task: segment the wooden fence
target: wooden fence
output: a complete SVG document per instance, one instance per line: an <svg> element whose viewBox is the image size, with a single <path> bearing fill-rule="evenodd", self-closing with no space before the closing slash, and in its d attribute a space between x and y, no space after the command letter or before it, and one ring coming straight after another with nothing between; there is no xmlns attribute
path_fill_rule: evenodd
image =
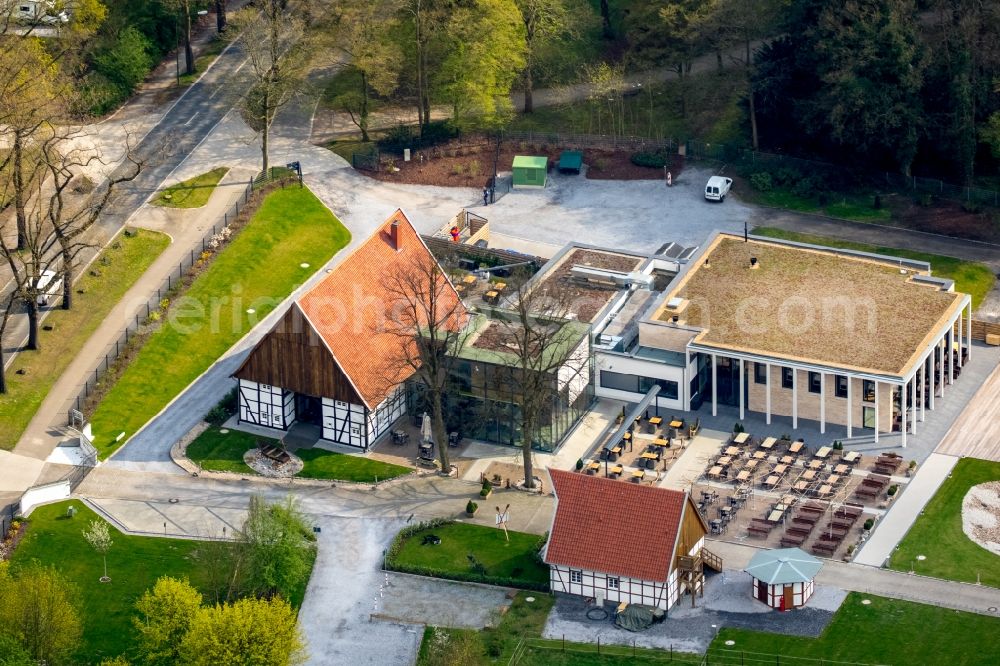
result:
<svg viewBox="0 0 1000 666"><path fill-rule="evenodd" d="M987 335L993 335L1000 336L1000 323L989 322L973 319L972 322L971 334L972 338L976 340L985 341Z"/></svg>

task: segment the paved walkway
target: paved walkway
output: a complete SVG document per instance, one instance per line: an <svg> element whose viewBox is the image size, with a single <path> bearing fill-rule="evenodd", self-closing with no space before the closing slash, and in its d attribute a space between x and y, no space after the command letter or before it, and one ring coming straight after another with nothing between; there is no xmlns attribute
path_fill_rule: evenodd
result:
<svg viewBox="0 0 1000 666"><path fill-rule="evenodd" d="M954 423L937 448L937 453L955 456L969 456L986 460L1000 462L1000 366L997 366L973 398L969 401L968 406Z"/></svg>
<svg viewBox="0 0 1000 666"><path fill-rule="evenodd" d="M959 459L955 457L933 453L923 463L898 500L893 503L890 509L880 521L869 539L862 547L855 559L855 563L878 567L882 566L919 516L921 512L950 473Z"/></svg>
<svg viewBox="0 0 1000 666"><path fill-rule="evenodd" d="M116 305L89 339L49 392L15 448L16 453L41 460L46 459L58 443L66 438L64 427L67 414L84 384L136 314L194 247L214 224L221 222L223 215L243 192L252 175L251 171L235 169L227 173L204 207L193 209L174 209L145 205L139 210L133 220L134 225L169 234L171 243Z"/></svg>
<svg viewBox="0 0 1000 666"><path fill-rule="evenodd" d="M843 589L960 610L975 612L998 617L996 609L1000 607L1000 589L994 587L947 581L851 563L828 560L824 560L824 565L816 580L817 584L839 587ZM751 558L758 549L752 546L709 540L708 548L722 557L726 568L743 569L748 565Z"/></svg>

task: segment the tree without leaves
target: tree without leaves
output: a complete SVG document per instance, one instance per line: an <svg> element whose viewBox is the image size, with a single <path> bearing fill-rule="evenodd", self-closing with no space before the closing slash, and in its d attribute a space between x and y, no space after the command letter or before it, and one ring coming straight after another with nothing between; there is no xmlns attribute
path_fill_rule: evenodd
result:
<svg viewBox="0 0 1000 666"><path fill-rule="evenodd" d="M53 666L72 663L72 655L76 651L82 632L80 613L81 606L77 589L53 568L47 568L35 563L22 567L13 576L8 572L6 563L0 562L0 627L20 643L36 662L44 661Z"/></svg>
<svg viewBox="0 0 1000 666"><path fill-rule="evenodd" d="M521 444L526 487L534 489L532 446L540 431L543 417L569 400L572 384L589 371L588 333L585 328L566 319L573 307L569 294L556 284L537 286L523 275L509 297L510 309L498 312L492 324L503 331L509 352L515 359L497 373L498 385L509 385L513 400L520 412Z"/></svg>
<svg viewBox="0 0 1000 666"><path fill-rule="evenodd" d="M307 55L302 45L303 21L295 14L300 4L286 0L261 0L253 7L246 7L235 12L231 20L240 32L237 40L246 52L254 84L241 102L241 111L249 126L261 135L262 173L269 173L269 139L270 125L277 111L287 104L302 85Z"/></svg>
<svg viewBox="0 0 1000 666"><path fill-rule="evenodd" d="M401 354L399 361L416 382L423 388L426 401L430 408L432 429L438 450L441 470L447 473L450 469L447 441L447 427L444 416L444 399L456 361L456 351L461 349L469 334L466 325L468 313L438 262L428 255L422 255L410 263L399 264L383 278L383 285L392 305L392 318L390 332L398 338ZM387 376L398 376L398 368L387 368Z"/></svg>

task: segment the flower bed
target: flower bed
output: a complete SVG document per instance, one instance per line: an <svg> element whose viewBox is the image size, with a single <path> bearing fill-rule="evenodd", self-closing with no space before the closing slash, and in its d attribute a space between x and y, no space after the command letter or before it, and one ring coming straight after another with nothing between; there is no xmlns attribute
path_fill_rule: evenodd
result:
<svg viewBox="0 0 1000 666"><path fill-rule="evenodd" d="M0 561L9 559L24 536L27 530L27 522L19 519L14 519L0 543Z"/></svg>

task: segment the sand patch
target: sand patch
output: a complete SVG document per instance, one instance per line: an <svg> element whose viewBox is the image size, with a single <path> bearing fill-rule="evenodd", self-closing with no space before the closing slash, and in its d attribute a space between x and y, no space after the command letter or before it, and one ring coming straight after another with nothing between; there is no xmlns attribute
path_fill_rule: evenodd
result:
<svg viewBox="0 0 1000 666"><path fill-rule="evenodd" d="M1000 556L1000 481L993 481L971 487L962 501L962 522L963 530L967 537L979 545L995 554Z"/></svg>

